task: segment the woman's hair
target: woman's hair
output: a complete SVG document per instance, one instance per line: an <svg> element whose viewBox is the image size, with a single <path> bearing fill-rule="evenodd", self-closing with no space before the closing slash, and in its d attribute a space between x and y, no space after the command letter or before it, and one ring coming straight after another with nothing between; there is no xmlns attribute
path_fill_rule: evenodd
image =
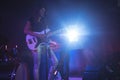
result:
<svg viewBox="0 0 120 80"><path fill-rule="evenodd" d="M36 16L39 15L39 13L40 9L44 8L45 10L46 8L42 6L43 7L38 7L34 8L34 14L32 14Z"/></svg>

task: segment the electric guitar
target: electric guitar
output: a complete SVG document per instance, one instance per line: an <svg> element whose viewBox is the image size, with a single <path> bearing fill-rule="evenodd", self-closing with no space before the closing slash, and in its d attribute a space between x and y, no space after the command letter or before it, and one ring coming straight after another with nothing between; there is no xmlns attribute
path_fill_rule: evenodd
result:
<svg viewBox="0 0 120 80"><path fill-rule="evenodd" d="M46 43L46 41L44 42L44 39L41 38L40 40L36 37L31 35L26 35L26 42L29 49L31 50L37 50L37 49L39 45L44 44ZM50 36L54 35L54 34L59 33L62 31L66 29L61 29L56 31L58 31L50 32L50 30L49 29L46 29L46 31L41 31L41 32L34 32L38 34L45 34L45 32L46 32L46 37L49 38ZM55 48L55 47L58 47L58 44L55 41L52 41L49 39L49 40L47 40L50 45L50 47ZM40 41L40 40L42 40ZM41 41L43 41L41 42ZM50 33L49 32L50 32Z"/></svg>

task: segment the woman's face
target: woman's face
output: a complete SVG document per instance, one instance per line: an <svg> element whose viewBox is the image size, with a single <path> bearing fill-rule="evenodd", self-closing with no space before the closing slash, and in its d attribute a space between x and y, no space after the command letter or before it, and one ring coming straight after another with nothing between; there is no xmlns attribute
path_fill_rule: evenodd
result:
<svg viewBox="0 0 120 80"><path fill-rule="evenodd" d="M43 17L44 17L46 12L45 8L41 8L39 12L40 16Z"/></svg>

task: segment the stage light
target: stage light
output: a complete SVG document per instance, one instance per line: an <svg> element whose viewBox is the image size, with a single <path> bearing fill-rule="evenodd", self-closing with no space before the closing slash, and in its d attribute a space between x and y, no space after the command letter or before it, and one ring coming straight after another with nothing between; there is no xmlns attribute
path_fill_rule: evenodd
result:
<svg viewBox="0 0 120 80"><path fill-rule="evenodd" d="M80 42L82 39L86 34L86 32L84 28L82 27L84 26L78 25L71 25L66 28L66 33L65 31L64 35L67 41L69 41L71 43Z"/></svg>
<svg viewBox="0 0 120 80"><path fill-rule="evenodd" d="M69 41L70 42L77 42L79 38L79 33L78 29L77 29L73 27L74 28L68 28L65 35L66 37Z"/></svg>
<svg viewBox="0 0 120 80"><path fill-rule="evenodd" d="M78 24L74 24L76 25L64 25L65 30L61 33L63 34L60 34L60 37L63 42L65 45L66 46L71 49L72 47L72 49L76 49L82 47L83 47L83 46L85 43L87 39L88 34L89 36L89 32L86 28L86 26Z"/></svg>

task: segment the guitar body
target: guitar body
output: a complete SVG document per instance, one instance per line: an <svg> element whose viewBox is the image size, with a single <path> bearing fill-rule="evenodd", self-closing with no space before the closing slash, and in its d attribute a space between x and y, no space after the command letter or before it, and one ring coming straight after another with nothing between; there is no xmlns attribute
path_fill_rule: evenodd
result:
<svg viewBox="0 0 120 80"><path fill-rule="evenodd" d="M40 39L41 41L39 41L37 37L30 35L26 35L26 41L27 45L30 50L37 50L38 45L42 44L43 43L45 43L44 40L45 39ZM50 40L48 42L50 47L53 49L55 49L59 46L58 45L56 42ZM53 35L57 33L61 32L61 30L59 30L53 33L48 35L48 33L47 35L49 38L52 34ZM34 33L41 34L45 34L45 31L40 31L42 32L36 32ZM51 30L50 29L46 29L46 33L47 33ZM41 43L39 42L43 42Z"/></svg>
<svg viewBox="0 0 120 80"><path fill-rule="evenodd" d="M37 50L38 47L38 45L42 44L42 43L39 43L38 39L35 36L28 35L26 36L26 42L27 42L27 45L30 50ZM51 40L49 41L49 45L53 50L58 49L59 46L58 43L55 42L55 41L51 41ZM45 43L43 42L43 43Z"/></svg>
<svg viewBox="0 0 120 80"><path fill-rule="evenodd" d="M27 45L30 50L37 50L37 46L38 42L37 38L35 36L27 35L26 36L26 41Z"/></svg>
<svg viewBox="0 0 120 80"><path fill-rule="evenodd" d="M39 42L40 42L36 36L28 35L26 35L26 41L27 45L30 50L37 50L37 48L39 44ZM40 32L35 32L33 33L41 34L45 34L45 31L47 33L51 30L47 28L47 29L44 30ZM42 39L41 38L41 40L42 40Z"/></svg>

